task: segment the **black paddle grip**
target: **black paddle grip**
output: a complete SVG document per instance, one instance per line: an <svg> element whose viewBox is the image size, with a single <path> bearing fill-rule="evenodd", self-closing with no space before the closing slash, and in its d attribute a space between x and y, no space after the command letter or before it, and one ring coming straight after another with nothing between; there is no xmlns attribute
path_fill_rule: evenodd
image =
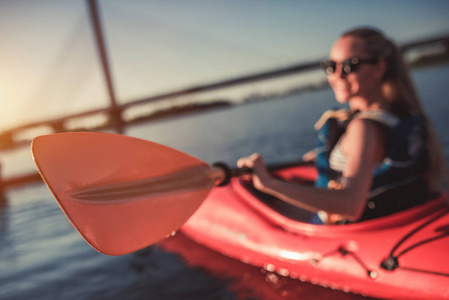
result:
<svg viewBox="0 0 449 300"><path fill-rule="evenodd" d="M252 169L248 168L242 168L230 169L226 163L220 162L216 162L211 166L219 168L223 170L225 174L225 177L221 183L216 186L223 186L228 184L229 183L231 178L235 176L239 176L252 173Z"/></svg>

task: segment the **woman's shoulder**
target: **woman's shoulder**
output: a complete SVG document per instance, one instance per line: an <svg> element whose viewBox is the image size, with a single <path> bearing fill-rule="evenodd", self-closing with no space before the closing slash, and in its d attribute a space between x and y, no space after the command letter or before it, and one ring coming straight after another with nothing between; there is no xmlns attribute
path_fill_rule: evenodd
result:
<svg viewBox="0 0 449 300"><path fill-rule="evenodd" d="M385 154L386 140L387 135L384 129L376 123L368 119L360 118L356 118L349 123L343 140L341 146L343 151L349 156L355 157L365 163L371 162L374 164L378 164L383 158Z"/></svg>
<svg viewBox="0 0 449 300"><path fill-rule="evenodd" d="M385 127L383 122L379 122L370 118L360 117L356 117L349 123L347 127L345 136L352 139L353 138L356 140L363 141L372 138L376 139L383 136L385 131L384 129Z"/></svg>

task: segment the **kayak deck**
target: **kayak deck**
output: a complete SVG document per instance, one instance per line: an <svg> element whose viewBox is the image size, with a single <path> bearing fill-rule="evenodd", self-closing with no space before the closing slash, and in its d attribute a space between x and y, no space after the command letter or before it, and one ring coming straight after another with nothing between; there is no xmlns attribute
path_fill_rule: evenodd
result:
<svg viewBox="0 0 449 300"><path fill-rule="evenodd" d="M446 257L449 244L449 222L448 209L442 197L415 208L386 217L352 224L328 226L305 223L309 215L274 200L261 200L243 185L239 178L234 178L228 186L215 188L200 208L182 228L183 233L195 241L228 256L250 264L275 271L282 275L342 290L380 298L407 298L436 299L449 297L449 261ZM277 171L276 175L288 180L313 180L316 175L312 166L301 166L288 168ZM385 270L382 263L393 270ZM287 216L282 213L288 211ZM300 214L298 221L296 214Z"/></svg>

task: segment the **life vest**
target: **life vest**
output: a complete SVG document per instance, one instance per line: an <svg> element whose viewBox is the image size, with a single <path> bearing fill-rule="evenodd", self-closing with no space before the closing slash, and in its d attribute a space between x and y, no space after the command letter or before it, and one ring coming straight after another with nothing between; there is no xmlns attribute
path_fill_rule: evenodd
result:
<svg viewBox="0 0 449 300"><path fill-rule="evenodd" d="M349 122L355 118L361 118L373 121L386 132L386 156L373 172L373 179L362 220L366 220L391 214L425 202L428 197L427 184L421 177L427 166L427 152L425 151L426 131L425 118L420 114L411 114L407 117L401 118L383 111L369 112L355 112L347 110L327 111L320 119L315 127L318 131L316 165L319 175L315 185L319 187L333 188L337 187L342 177L342 173L331 168L329 160L331 152L346 129Z"/></svg>

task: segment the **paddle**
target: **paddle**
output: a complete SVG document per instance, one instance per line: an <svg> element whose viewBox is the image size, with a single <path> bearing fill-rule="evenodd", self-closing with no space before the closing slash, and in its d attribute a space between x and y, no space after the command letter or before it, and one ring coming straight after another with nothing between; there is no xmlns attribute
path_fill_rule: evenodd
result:
<svg viewBox="0 0 449 300"><path fill-rule="evenodd" d="M162 240L180 228L197 209L214 186L226 184L232 176L238 176L252 171L248 169L229 169L225 164L217 163L211 167L206 163L189 155L168 147L144 140L111 133L97 133L79 132L47 135L34 138L32 145L32 154L40 174L61 208L73 225L88 243L99 252L110 255L121 255L133 252ZM271 166L267 168L274 170L299 164L295 162Z"/></svg>
<svg viewBox="0 0 449 300"><path fill-rule="evenodd" d="M197 209L213 187L225 180L229 172L221 168L212 168L207 164L189 155L162 145L139 139L116 134L104 133L63 133L36 137L32 144L32 153L39 172L61 208L73 225L88 243L99 252L110 255L121 255L133 252L162 240L181 227Z"/></svg>

